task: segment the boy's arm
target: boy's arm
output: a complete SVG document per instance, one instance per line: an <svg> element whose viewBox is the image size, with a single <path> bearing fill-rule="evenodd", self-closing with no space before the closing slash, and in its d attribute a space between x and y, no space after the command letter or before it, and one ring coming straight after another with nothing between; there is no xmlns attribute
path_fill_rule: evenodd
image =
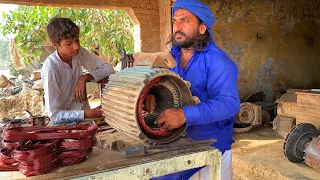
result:
<svg viewBox="0 0 320 180"><path fill-rule="evenodd" d="M59 74L52 69L50 70L46 69L42 69L41 74L41 78L43 85L44 90L45 106L46 110L48 113L49 118L55 122L63 122L64 119L72 119L75 121L81 120L85 118L92 118L101 117L102 115L101 107L93 108L95 109L79 110L65 110L61 109L62 102L60 98L60 94L66 92L61 92L58 85L59 78Z"/></svg>
<svg viewBox="0 0 320 180"><path fill-rule="evenodd" d="M60 92L59 83L59 74L52 68L43 68L41 71L41 78L44 90L45 107L48 114L49 118L56 122L61 122L63 118L68 119L84 119L84 110L65 110L61 109L62 102L60 98L60 94L66 92Z"/></svg>
<svg viewBox="0 0 320 180"><path fill-rule="evenodd" d="M90 72L90 74L93 78L93 80L91 81L97 82L102 79L109 76L114 73L114 71L113 67L109 64L107 63L99 57L89 52L84 48L81 47L79 53L81 64L82 66Z"/></svg>

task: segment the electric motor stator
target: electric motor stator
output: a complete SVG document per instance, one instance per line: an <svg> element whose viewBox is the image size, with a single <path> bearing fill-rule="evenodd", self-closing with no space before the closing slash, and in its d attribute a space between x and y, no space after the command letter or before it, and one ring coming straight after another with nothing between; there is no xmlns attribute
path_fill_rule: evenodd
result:
<svg viewBox="0 0 320 180"><path fill-rule="evenodd" d="M169 108L180 108L184 106L193 105L192 96L188 86L178 75L165 68L154 68L146 66L135 66L133 67L122 70L110 76L109 81L105 88L104 88L101 102L106 122L115 129L127 135L137 139L151 143L167 143L172 141L179 137L184 133L186 126L184 125L172 131L168 131L161 128L155 123L160 113ZM156 104L153 114L144 111L144 107L143 109L145 98L151 94L155 97Z"/></svg>

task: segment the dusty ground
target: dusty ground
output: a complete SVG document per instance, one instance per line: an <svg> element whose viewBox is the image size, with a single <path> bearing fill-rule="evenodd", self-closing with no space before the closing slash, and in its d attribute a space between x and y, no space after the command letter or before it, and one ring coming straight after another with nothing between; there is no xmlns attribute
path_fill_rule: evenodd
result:
<svg viewBox="0 0 320 180"><path fill-rule="evenodd" d="M236 142L233 146L233 169L234 175L233 179L238 180L261 180L265 179L272 180L293 179L297 179L302 180L309 179L320 180L320 172L314 170L308 166L303 163L300 164L296 164L289 162L283 153L283 139L277 137L270 127L261 127L254 129L248 133L237 133L233 136Z"/></svg>

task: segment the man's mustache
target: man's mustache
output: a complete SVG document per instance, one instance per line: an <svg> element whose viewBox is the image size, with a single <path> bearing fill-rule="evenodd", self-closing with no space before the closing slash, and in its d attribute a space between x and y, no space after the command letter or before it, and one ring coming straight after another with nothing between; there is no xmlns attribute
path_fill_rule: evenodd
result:
<svg viewBox="0 0 320 180"><path fill-rule="evenodd" d="M186 34L180 31L176 31L174 34L175 37L177 34L182 34L180 35L186 36Z"/></svg>

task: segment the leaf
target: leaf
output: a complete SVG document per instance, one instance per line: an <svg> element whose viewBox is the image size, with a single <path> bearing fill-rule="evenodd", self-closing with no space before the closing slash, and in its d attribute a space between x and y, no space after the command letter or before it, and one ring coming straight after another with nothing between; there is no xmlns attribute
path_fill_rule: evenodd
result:
<svg viewBox="0 0 320 180"><path fill-rule="evenodd" d="M40 46L47 40L46 27L50 20L55 16L62 17L70 17L80 28L80 41L82 46L93 52L98 46L103 56L111 56L118 60L116 57L119 57L119 48L123 48L128 52L133 52L133 47L132 24L130 23L130 19L126 12L118 10L86 9L45 7L41 6L32 7L28 6L18 6L17 10L6 13L2 13L3 20L0 24L0 32L5 35L16 34L16 42L19 46L18 47L21 52L21 56L26 61L30 61L30 57L37 59L40 57L42 50Z"/></svg>

